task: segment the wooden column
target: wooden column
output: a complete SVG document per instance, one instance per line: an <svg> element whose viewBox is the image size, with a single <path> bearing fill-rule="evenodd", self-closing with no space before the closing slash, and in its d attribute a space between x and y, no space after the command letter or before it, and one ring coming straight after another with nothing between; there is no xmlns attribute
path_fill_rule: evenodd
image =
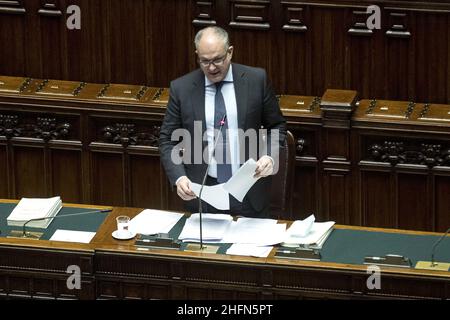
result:
<svg viewBox="0 0 450 320"><path fill-rule="evenodd" d="M323 155L321 166L323 180L322 181L322 215L321 219L333 220L339 223L349 223L351 215L351 180L350 130L350 121L357 99L357 92L349 90L338 90L328 89L322 97L321 104L323 127L322 155Z"/></svg>

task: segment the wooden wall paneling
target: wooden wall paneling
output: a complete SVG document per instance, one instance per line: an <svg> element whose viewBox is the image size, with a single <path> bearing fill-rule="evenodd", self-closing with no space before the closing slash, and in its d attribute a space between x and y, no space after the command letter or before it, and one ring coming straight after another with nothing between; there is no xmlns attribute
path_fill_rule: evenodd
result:
<svg viewBox="0 0 450 320"><path fill-rule="evenodd" d="M125 171L125 157L122 146L118 146L109 144L95 143L91 143L89 147L90 151L91 163L92 168L90 185L92 189L91 199L93 204L121 206L126 206L127 201L127 197Z"/></svg>
<svg viewBox="0 0 450 320"><path fill-rule="evenodd" d="M192 25L194 17L192 1L156 0L154 1L145 1L146 23L145 22L146 32L145 44L147 50L145 59L146 61L147 84L156 87L169 87L171 81L197 68L195 52L195 47L193 41L195 34Z"/></svg>
<svg viewBox="0 0 450 320"><path fill-rule="evenodd" d="M0 65L0 74L25 74L26 58L27 54L29 54L26 50L25 34L27 29L26 24L26 10L22 1L3 1L0 5L0 43L2 44L0 47L0 55L2 62Z"/></svg>
<svg viewBox="0 0 450 320"><path fill-rule="evenodd" d="M383 51L379 49L383 47L383 35L381 30L371 30L367 28L366 21L369 16L366 12L364 7L353 7L348 10L350 17L346 20L350 22L347 33L348 35L346 45L347 49L346 68L345 87L358 91L359 95L363 97L373 97L378 83L382 83L383 72L379 70L377 63L383 60ZM382 95L374 95L378 97Z"/></svg>
<svg viewBox="0 0 450 320"><path fill-rule="evenodd" d="M156 151L145 150L146 152L135 150L140 147L129 147L128 153L130 166L129 176L130 182L129 195L130 203L126 205L135 207L152 208L163 208L164 183L163 178L165 178L162 174L158 152Z"/></svg>
<svg viewBox="0 0 450 320"><path fill-rule="evenodd" d="M393 190L390 189L392 177L391 176L391 171L389 166L380 167L379 165L363 164L360 173L361 189L357 191L360 192L361 213L362 225L367 226L375 226L385 228L394 228L397 224L396 216L392 212L392 198Z"/></svg>
<svg viewBox="0 0 450 320"><path fill-rule="evenodd" d="M449 176L450 171L447 166L445 170L441 169L435 171L433 176L434 188L434 195L435 219L435 232L445 232L450 226L450 174Z"/></svg>
<svg viewBox="0 0 450 320"><path fill-rule="evenodd" d="M410 49L416 35L411 32L411 12L409 11L391 9L385 10L383 15L386 19L387 23L385 35L386 51L385 77L386 91L384 95L385 99L409 100L414 100L414 97L410 96L409 84L415 76L413 63L412 65L410 55L415 53Z"/></svg>
<svg viewBox="0 0 450 320"><path fill-rule="evenodd" d="M7 140L2 137L0 137L0 190L0 197L4 199L9 198L9 177L8 171L9 173L8 159L7 155L8 153L7 149L8 147Z"/></svg>
<svg viewBox="0 0 450 320"><path fill-rule="evenodd" d="M68 71L67 48L67 32L65 15L66 5L65 0L56 0L50 1L46 0L42 0L39 8L37 14L39 29L36 33L40 40L42 74L42 78L47 79L68 79L69 77Z"/></svg>
<svg viewBox="0 0 450 320"><path fill-rule="evenodd" d="M106 22L108 14L106 0L88 1L90 0L66 0L67 6L72 5L77 5L81 11L81 29L66 30L67 38L67 60L68 80L89 82L106 83L110 82L110 66L106 64L105 54L109 52L109 47L105 40L108 36L106 28ZM69 17L66 8L63 14L65 22ZM116 65L111 68L115 69Z"/></svg>
<svg viewBox="0 0 450 320"><path fill-rule="evenodd" d="M145 3L150 1L136 0L129 2L118 0L107 0L107 11L108 15L107 24L107 46L109 53L108 67L111 71L111 78L108 80L113 83L145 84L147 79L147 70L145 62L145 55L147 46L146 41L146 16Z"/></svg>
<svg viewBox="0 0 450 320"><path fill-rule="evenodd" d="M321 216L321 200L320 187L321 183L319 178L320 156L320 150L321 132L320 128L312 128L305 124L295 124L288 122L288 128L293 134L296 141L296 150L295 179L291 182L294 183L292 197L292 208L291 219L303 219L311 214L315 214L318 220Z"/></svg>
<svg viewBox="0 0 450 320"><path fill-rule="evenodd" d="M49 196L48 191L48 183L46 173L48 169L46 166L45 151L45 144L41 139L27 138L13 138L11 142L12 162L13 185L11 194L14 199L19 199L23 197L45 197Z"/></svg>
<svg viewBox="0 0 450 320"><path fill-rule="evenodd" d="M290 94L304 94L311 91L311 48L310 44L311 38L309 35L311 31L308 18L310 14L310 7L303 5L282 3L281 12L282 17L280 21L282 25L280 26L282 31L279 38L284 41L278 45L279 58L272 62L278 64L278 68L273 68L273 72L271 76L279 93Z"/></svg>
<svg viewBox="0 0 450 320"><path fill-rule="evenodd" d="M81 142L66 144L60 142L50 143L49 149L50 163L50 193L61 196L64 202L77 203L83 203L83 188L85 188L82 181L83 173L81 161L82 150L81 146Z"/></svg>
<svg viewBox="0 0 450 320"><path fill-rule="evenodd" d="M449 53L450 31L448 27L450 22L450 11L434 12L424 12L414 11L415 25L414 46L412 49L416 55L413 61L415 68L415 75L413 83L416 101L425 102L441 101L446 102L450 102L450 96L448 86L442 85L448 83L450 66Z"/></svg>
<svg viewBox="0 0 450 320"><path fill-rule="evenodd" d="M311 7L311 32L307 35L311 37L311 55L312 59L311 63L312 67L311 82L312 80L311 92L307 94L320 96L327 88L340 89L345 89L345 74L344 70L345 66L346 47L345 46L347 36L346 23L344 22L347 16L345 8L339 7L318 6L316 7Z"/></svg>
<svg viewBox="0 0 450 320"><path fill-rule="evenodd" d="M201 28L208 26L212 26L217 24L216 17L216 10L217 0L203 1L199 1L193 0L192 2L194 13L194 18L191 23L196 27Z"/></svg>
<svg viewBox="0 0 450 320"><path fill-rule="evenodd" d="M230 15L229 30L230 37L235 49L232 57L235 62L266 69L270 81L274 82L277 93L281 93L277 89L277 77L273 77L274 74L279 72L279 64L272 66L272 61L278 57L278 53L273 50L265 50L269 47L279 47L282 43L273 35L277 32L274 28L270 13L271 7L269 1L244 1L234 0L228 2Z"/></svg>
<svg viewBox="0 0 450 320"><path fill-rule="evenodd" d="M426 167L419 171L418 168L414 168L412 172L405 171L400 168L401 165L398 165L396 177L397 179L397 195L398 228L405 229L424 230L434 230L434 225L433 206L430 205L432 200L428 189L430 188L427 175L428 171Z"/></svg>

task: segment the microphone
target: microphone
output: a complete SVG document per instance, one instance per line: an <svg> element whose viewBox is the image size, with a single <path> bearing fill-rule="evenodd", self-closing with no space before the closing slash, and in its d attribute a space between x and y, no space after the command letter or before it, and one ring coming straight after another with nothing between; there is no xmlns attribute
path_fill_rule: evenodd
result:
<svg viewBox="0 0 450 320"><path fill-rule="evenodd" d="M444 234L433 244L431 252L431 262L429 261L418 261L415 267L415 268L419 269L434 270L441 270L446 271L450 270L450 263L443 263L435 262L435 254L437 246L444 240L449 233L450 232L450 228L448 228Z"/></svg>
<svg viewBox="0 0 450 320"><path fill-rule="evenodd" d="M72 214L60 215L56 215L39 218L35 218L27 220L23 225L22 228L22 237L27 238L32 237L34 237L28 234L27 235L26 227L28 223L35 221L39 221L56 218L61 218L68 217L85 215L95 213L103 213L112 211L112 209L105 209L101 210L97 210L82 212Z"/></svg>
<svg viewBox="0 0 450 320"><path fill-rule="evenodd" d="M219 133L215 139L213 146L212 152L209 158L208 164L204 174L201 186L199 193L199 212L200 234L200 250L203 250L203 246L202 225L202 202L201 197L202 193L206 180L212 158L218 142L220 137L222 133L222 130L226 122L227 117L225 113L219 123Z"/></svg>
<svg viewBox="0 0 450 320"><path fill-rule="evenodd" d="M440 244L450 231L450 227L435 243L432 248L431 259L431 266L434 267L438 265L439 264L435 263L434 258L435 252L438 245L439 244Z"/></svg>

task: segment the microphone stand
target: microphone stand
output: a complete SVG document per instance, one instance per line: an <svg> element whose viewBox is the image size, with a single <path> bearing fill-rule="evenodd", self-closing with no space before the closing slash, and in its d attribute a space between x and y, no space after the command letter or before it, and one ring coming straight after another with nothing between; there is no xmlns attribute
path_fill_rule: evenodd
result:
<svg viewBox="0 0 450 320"><path fill-rule="evenodd" d="M450 263L436 262L435 261L435 252L437 247L446 237L449 233L450 232L450 228L448 228L446 232L434 243L432 247L431 258L431 262L429 261L418 261L415 267L417 269L433 270L448 271L450 270Z"/></svg>
<svg viewBox="0 0 450 320"><path fill-rule="evenodd" d="M35 221L39 221L56 218L62 218L67 217L84 215L94 213L100 213L109 212L113 210L111 209L105 209L101 210L98 210L83 212L71 214L63 215L57 215L39 218L36 218L30 219L25 222L22 227L22 237L25 238L29 238L26 231L26 227L28 223Z"/></svg>
<svg viewBox="0 0 450 320"><path fill-rule="evenodd" d="M216 148L217 144L222 133L223 125L224 127L226 119L227 117L225 113L219 123L219 133L216 138L214 142L213 149L210 157L209 158L208 164L204 174L201 187L199 193L199 213L200 235L200 250L204 250L203 244L202 223L202 202L201 195L202 197L203 188L204 188L207 176L211 161Z"/></svg>

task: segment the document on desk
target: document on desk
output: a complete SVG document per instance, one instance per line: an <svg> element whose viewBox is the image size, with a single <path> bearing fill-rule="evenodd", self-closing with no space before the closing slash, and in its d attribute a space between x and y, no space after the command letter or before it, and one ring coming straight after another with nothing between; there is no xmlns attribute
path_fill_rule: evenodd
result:
<svg viewBox="0 0 450 320"><path fill-rule="evenodd" d="M168 233L183 216L182 213L166 211L149 209L145 209L132 219L130 221L129 227L131 231L141 234L146 235L152 235L162 233Z"/></svg>
<svg viewBox="0 0 450 320"><path fill-rule="evenodd" d="M227 183L211 186L204 186L202 192L201 199L211 205L220 210L230 210L229 197L229 193L241 203L249 190L259 178L254 178L255 171L257 166L255 161L253 159L249 159L246 163L244 163ZM198 198L200 194L201 185L196 183L191 183L191 189Z"/></svg>
<svg viewBox="0 0 450 320"><path fill-rule="evenodd" d="M210 214L206 213L202 215L202 234L204 242L217 243L221 242L223 237L230 225L233 219L232 216L225 214ZM200 223L199 214L192 214L186 221L182 231L178 238L186 242L199 242L200 238Z"/></svg>
<svg viewBox="0 0 450 320"><path fill-rule="evenodd" d="M52 241L63 241L67 242L86 243L90 243L90 242L95 235L97 233L93 232L77 231L71 230L67 230L59 229L55 231L55 232L49 240Z"/></svg>
<svg viewBox="0 0 450 320"><path fill-rule="evenodd" d="M235 255L248 256L265 258L269 255L273 247L271 246L257 246L253 244L233 244L226 252L226 254Z"/></svg>
<svg viewBox="0 0 450 320"><path fill-rule="evenodd" d="M257 246L269 246L281 243L285 238L286 224L278 224L277 220L269 219L247 218L240 218L236 221L233 221L224 237L222 241L223 243L246 244L251 244Z"/></svg>

